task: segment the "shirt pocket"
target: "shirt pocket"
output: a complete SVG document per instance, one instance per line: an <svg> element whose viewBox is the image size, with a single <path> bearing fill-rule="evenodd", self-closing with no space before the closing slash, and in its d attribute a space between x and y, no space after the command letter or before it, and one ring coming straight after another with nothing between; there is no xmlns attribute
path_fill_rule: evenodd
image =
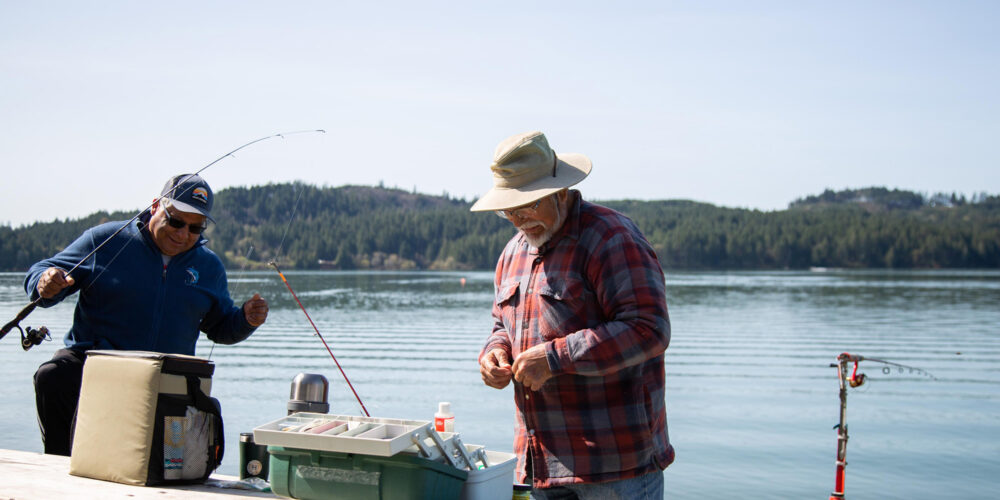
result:
<svg viewBox="0 0 1000 500"><path fill-rule="evenodd" d="M593 318L589 317L596 308L593 294L582 280L569 278L570 279L547 280L538 286L539 302L539 328L541 336L547 341L566 336L579 330L593 326Z"/></svg>
<svg viewBox="0 0 1000 500"><path fill-rule="evenodd" d="M517 299L520 282L515 280L505 281L500 285L497 291L495 299L495 305L500 311L501 319L505 328L508 333L515 333L515 324Z"/></svg>

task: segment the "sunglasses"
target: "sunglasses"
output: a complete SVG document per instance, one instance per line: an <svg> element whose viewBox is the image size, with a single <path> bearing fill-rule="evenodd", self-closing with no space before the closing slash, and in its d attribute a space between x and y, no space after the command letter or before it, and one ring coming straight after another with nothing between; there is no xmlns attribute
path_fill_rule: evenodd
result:
<svg viewBox="0 0 1000 500"><path fill-rule="evenodd" d="M528 218L537 214L537 210L541 202L541 201L545 199L544 196L529 206L527 205L511 209L501 210L496 210L495 213L500 217L508 219L512 219L515 215L520 218Z"/></svg>
<svg viewBox="0 0 1000 500"><path fill-rule="evenodd" d="M207 227L207 222L203 222L200 224L189 224L178 218L173 217L169 210L164 205L164 213L166 217L166 221L169 226L176 229L180 229L187 226L189 232L193 234L201 234Z"/></svg>

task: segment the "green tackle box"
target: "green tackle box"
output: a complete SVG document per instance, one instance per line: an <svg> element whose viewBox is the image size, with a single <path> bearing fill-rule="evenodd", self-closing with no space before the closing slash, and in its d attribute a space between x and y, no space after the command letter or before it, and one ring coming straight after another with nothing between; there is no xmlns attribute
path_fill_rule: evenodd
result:
<svg viewBox="0 0 1000 500"><path fill-rule="evenodd" d="M404 453L386 457L372 455L268 446L270 456L269 477L272 492L280 496L306 500L407 500L430 499L439 500L458 499L469 472L421 457Z"/></svg>

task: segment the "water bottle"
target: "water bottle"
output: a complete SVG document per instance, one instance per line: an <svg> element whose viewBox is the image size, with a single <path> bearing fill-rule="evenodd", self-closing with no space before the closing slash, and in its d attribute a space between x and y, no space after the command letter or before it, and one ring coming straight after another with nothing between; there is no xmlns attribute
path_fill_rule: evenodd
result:
<svg viewBox="0 0 1000 500"><path fill-rule="evenodd" d="M454 415L451 411L451 406L450 402L439 402L438 411L434 414L435 428L436 432L454 432Z"/></svg>

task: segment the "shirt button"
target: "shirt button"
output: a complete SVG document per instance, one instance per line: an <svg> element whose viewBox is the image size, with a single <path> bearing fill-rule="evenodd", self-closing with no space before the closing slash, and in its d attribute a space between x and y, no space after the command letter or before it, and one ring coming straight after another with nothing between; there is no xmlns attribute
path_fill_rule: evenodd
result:
<svg viewBox="0 0 1000 500"><path fill-rule="evenodd" d="M529 436L534 436L535 432L534 429L530 429L528 432Z"/></svg>
<svg viewBox="0 0 1000 500"><path fill-rule="evenodd" d="M527 295L528 294L531 294L532 292L532 288L531 290L530 288L526 290Z"/></svg>
<svg viewBox="0 0 1000 500"><path fill-rule="evenodd" d="M525 394L525 399L527 399L525 400L530 399L530 394Z"/></svg>

